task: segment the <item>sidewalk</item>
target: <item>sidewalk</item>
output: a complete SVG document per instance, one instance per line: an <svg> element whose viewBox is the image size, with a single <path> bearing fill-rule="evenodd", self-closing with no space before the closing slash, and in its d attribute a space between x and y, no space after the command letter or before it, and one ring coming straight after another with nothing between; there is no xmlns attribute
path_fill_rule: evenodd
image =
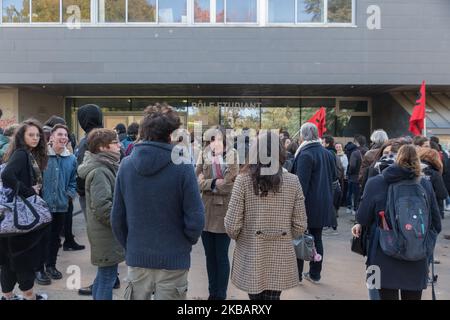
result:
<svg viewBox="0 0 450 320"><path fill-rule="evenodd" d="M283 292L281 298L287 300L367 300L368 296L364 281L365 277L365 258L351 252L350 247L351 230L353 216L346 214L345 209L340 211L339 224L337 231L331 229L324 231L324 262L321 282L315 285L305 280L295 288ZM76 290L70 290L65 286L70 274L66 273L68 267L72 265L80 266L81 272L81 286L91 285L96 273L96 268L90 264L89 245L85 229L84 217L81 213L74 217L74 224L73 229L77 242L86 246L86 250L73 252L64 252L61 248L56 267L64 274L64 279L53 281L51 286L42 286L36 285L36 290L48 293L50 300L76 300L91 299L91 297L79 296ZM450 214L447 213L446 219L442 220L443 230L439 238L434 259L440 260L440 264L435 265L435 273L439 275L436 287L437 300L450 300L450 260L449 253L450 240L443 239L443 234L450 234ZM188 299L205 300L208 296L208 284L204 251L200 240L194 247L192 253L192 265L189 275L189 286ZM126 284L124 280L126 276L126 266L123 262L119 268L121 284L121 288L114 291L114 299L122 299ZM228 293L228 299L248 299L248 295L235 287L230 283ZM423 294L423 300L431 300L431 285ZM230 261L233 253L234 241L230 247ZM74 211L77 212L79 207L78 202Z"/></svg>

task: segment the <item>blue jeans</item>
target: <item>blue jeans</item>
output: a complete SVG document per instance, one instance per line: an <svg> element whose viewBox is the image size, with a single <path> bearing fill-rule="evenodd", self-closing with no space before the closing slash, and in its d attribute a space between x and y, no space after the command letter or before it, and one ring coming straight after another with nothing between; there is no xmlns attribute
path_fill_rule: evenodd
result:
<svg viewBox="0 0 450 320"><path fill-rule="evenodd" d="M347 198L347 208L352 209L352 197L353 199L353 210L357 210L359 205L360 191L360 186L358 182L353 182L349 181L348 183Z"/></svg>
<svg viewBox="0 0 450 320"><path fill-rule="evenodd" d="M309 264L310 265L309 272L310 278L318 282L321 278L321 275L323 259L324 251L322 239L322 234L323 228L308 228L309 233L314 237L314 242L317 253L322 256L322 260L319 262L310 261ZM297 263L300 281L302 281L303 275L304 261L297 259Z"/></svg>
<svg viewBox="0 0 450 320"><path fill-rule="evenodd" d="M116 281L118 269L118 264L106 267L98 267L97 275L94 281L92 291L92 295L94 300L112 300L113 294L113 288Z"/></svg>
<svg viewBox="0 0 450 320"><path fill-rule="evenodd" d="M226 233L214 233L203 231L202 234L202 242L205 250L207 266L207 270L209 286L209 298L216 300L226 300L228 281L229 281L230 267L228 252L229 245L231 240Z"/></svg>

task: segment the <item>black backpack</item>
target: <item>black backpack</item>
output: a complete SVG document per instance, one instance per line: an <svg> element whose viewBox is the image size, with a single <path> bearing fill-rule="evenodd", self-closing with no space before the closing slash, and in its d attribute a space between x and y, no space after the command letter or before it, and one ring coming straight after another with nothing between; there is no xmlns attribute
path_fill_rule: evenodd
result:
<svg viewBox="0 0 450 320"><path fill-rule="evenodd" d="M379 242L382 250L387 255L400 260L412 261L416 261L424 259L432 255L436 239L436 235L431 228L431 212L426 192L419 179L413 180L403 180L389 186L386 206L386 213L380 211L378 216L380 235Z"/></svg>

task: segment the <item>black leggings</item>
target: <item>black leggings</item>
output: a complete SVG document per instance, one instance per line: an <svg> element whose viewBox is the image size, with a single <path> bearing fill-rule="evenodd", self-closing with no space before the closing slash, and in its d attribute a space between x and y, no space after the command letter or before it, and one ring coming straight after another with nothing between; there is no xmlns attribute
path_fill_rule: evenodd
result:
<svg viewBox="0 0 450 320"><path fill-rule="evenodd" d="M399 290L401 293L401 300L421 300L422 292L422 290L416 291L401 290L393 289L380 289L379 292L381 301L382 300L399 300Z"/></svg>
<svg viewBox="0 0 450 320"><path fill-rule="evenodd" d="M252 300L280 300L281 291L279 291L265 290L258 294L249 294L249 299Z"/></svg>
<svg viewBox="0 0 450 320"><path fill-rule="evenodd" d="M24 271L20 272L16 272L10 269L9 264L5 264L1 266L1 272L0 281L3 293L8 293L13 291L17 282L19 285L19 289L22 291L27 291L33 288L35 278L35 274L33 270Z"/></svg>

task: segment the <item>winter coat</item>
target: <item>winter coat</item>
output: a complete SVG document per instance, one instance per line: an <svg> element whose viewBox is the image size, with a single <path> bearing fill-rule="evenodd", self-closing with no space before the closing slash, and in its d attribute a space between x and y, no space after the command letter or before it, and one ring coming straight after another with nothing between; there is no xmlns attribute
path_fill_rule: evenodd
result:
<svg viewBox="0 0 450 320"><path fill-rule="evenodd" d="M399 260L384 254L379 244L379 228L377 228L377 216L380 211L385 211L389 185L402 180L409 180L415 178L414 173L409 169L403 168L394 164L388 167L380 174L368 180L365 190L356 215L357 222L371 230L368 252L367 265L375 265L379 267L381 272L381 288L388 289L398 289L415 291L424 290L427 286L428 263L426 259L418 261L407 261ZM438 234L441 230L440 214L432 187L430 182L422 178L420 182L426 191L429 204L430 203L432 227Z"/></svg>
<svg viewBox="0 0 450 320"><path fill-rule="evenodd" d="M337 154L337 157L341 163L342 166L344 171L344 179L347 175L348 163L348 159L344 152L343 154Z"/></svg>
<svg viewBox="0 0 450 320"><path fill-rule="evenodd" d="M358 147L357 149L353 151L349 159L349 164L347 173L349 182L358 183L359 183L359 174L362 162L364 156L367 151L367 147Z"/></svg>
<svg viewBox="0 0 450 320"><path fill-rule="evenodd" d="M204 179L202 180L198 180L199 188L202 194L202 198L205 208L205 224L204 231L215 233L225 233L224 218L228 208L234 181L239 171L239 167L236 150L231 149L226 153L224 161L226 164L224 172L224 177L225 183L220 186L216 185L216 179L213 178L213 170L210 158L209 157L211 150L208 145L204 151L199 154L199 159L202 159L202 163L196 166L196 177L203 173Z"/></svg>
<svg viewBox="0 0 450 320"><path fill-rule="evenodd" d="M2 163L2 159L7 150L9 146L10 141L9 138L1 134L0 135L0 163Z"/></svg>
<svg viewBox="0 0 450 320"><path fill-rule="evenodd" d="M113 234L110 220L111 210L112 209L115 180L118 168L118 158L117 163L106 154L93 154L88 151L85 154L83 163L79 166L78 171L79 176L85 180L87 232L91 250L91 263L96 266L101 267L105 267L115 265L125 260L125 253L123 248L115 238Z"/></svg>
<svg viewBox="0 0 450 320"><path fill-rule="evenodd" d="M308 228L321 228L327 226L333 226L334 207L333 206L333 181L337 181L335 158L333 154L325 149L319 142L315 142L306 145L299 150L293 165L292 172L298 176L305 196L305 204L308 221Z"/></svg>
<svg viewBox="0 0 450 320"><path fill-rule="evenodd" d="M447 198L448 197L448 193L443 180L442 176L439 171L434 168L431 164L425 161L423 161L424 168L423 166L422 172L424 173L425 177L429 179L433 187L437 201L441 201L441 202Z"/></svg>
<svg viewBox="0 0 450 320"><path fill-rule="evenodd" d="M269 192L266 198L254 194L252 178L249 174L239 175L236 180L233 189L228 211L225 218L225 224L226 230L230 237L236 240L236 245L233 257L231 280L236 287L251 294L259 293L265 290L272 290L281 291L297 286L299 281L296 257L292 241L303 233L306 228L306 219L303 192L297 176L284 171L279 192Z"/></svg>
<svg viewBox="0 0 450 320"><path fill-rule="evenodd" d="M360 168L359 173L358 182L362 185L366 183L365 176L366 178L367 171L371 165L371 164L375 162L377 154L378 154L381 147L382 146L378 144L374 144L371 149L364 154Z"/></svg>
<svg viewBox="0 0 450 320"><path fill-rule="evenodd" d="M77 165L75 156L70 153L67 148L59 155L56 154L52 147L48 147L48 164L46 169L43 173L43 187L42 192L43 198L47 203L51 212L68 212L69 197L73 199L76 195L76 175Z"/></svg>
<svg viewBox="0 0 450 320"><path fill-rule="evenodd" d="M33 271L41 266L42 257L44 256L43 246L39 245L43 236L47 232L49 227L48 227L21 235L10 237L0 238L0 265L8 264L11 269L17 272ZM26 198L36 194L32 186L36 184L36 179L30 158L29 150L23 149L17 149L12 155L2 172L1 177L4 187L16 190L17 185L19 189L18 194Z"/></svg>
<svg viewBox="0 0 450 320"><path fill-rule="evenodd" d="M193 166L191 163L175 164L172 160L173 145L159 142L146 141L136 144L131 155L123 159L117 175L111 221L114 235L126 252L126 262L128 266L155 269L177 270L190 268L190 255L192 247L198 240L204 227L204 208L201 198Z"/></svg>

